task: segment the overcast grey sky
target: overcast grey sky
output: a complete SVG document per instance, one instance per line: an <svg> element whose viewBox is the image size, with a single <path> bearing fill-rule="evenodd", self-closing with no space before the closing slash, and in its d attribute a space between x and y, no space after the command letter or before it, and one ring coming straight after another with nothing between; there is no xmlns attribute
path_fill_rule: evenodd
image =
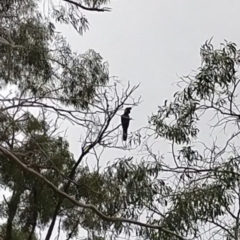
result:
<svg viewBox="0 0 240 240"><path fill-rule="evenodd" d="M74 49L81 53L85 52L89 49L93 49L101 54L104 59L109 62L110 68L110 74L116 76L125 81L130 81L132 85L142 83L136 94L142 96L143 102L139 107L133 109L132 116L134 119L134 127L138 128L146 125L148 116L157 111L157 106L163 103L165 99L170 99L177 88L171 85L178 80L181 76L189 74L200 66L200 62L199 49L203 43L213 37L213 42L216 47L219 47L219 43L224 41L224 39L238 43L240 38L240 1L234 0L228 1L216 0L118 0L113 0L109 6L113 10L109 13L84 12L90 23L90 30L81 37L72 29L62 25L59 30L63 32ZM70 128L68 135L70 136L71 150L78 154L79 145L77 141L79 137L76 133L76 127Z"/></svg>
<svg viewBox="0 0 240 240"><path fill-rule="evenodd" d="M189 74L200 66L200 57L199 52L201 45L212 37L214 37L212 41L217 48L224 39L238 43L240 38L239 23L240 25L240 1L234 0L229 1L217 0L134 0L113 0L109 6L113 10L109 13L84 12L90 23L90 30L81 37L72 29L63 25L59 28L67 38L74 49L82 53L91 48L100 53L104 59L109 62L110 68L110 74L117 76L124 81L130 81L132 85L141 83L139 90L135 93L142 96L143 102L139 107L133 109L132 116L134 119L134 127L138 128L146 125L148 116L157 111L157 106L163 103L165 99L170 99L176 89L172 84L178 80L181 76ZM78 154L78 146L77 141L79 136L74 135L75 131L75 127L69 127L69 133L72 141L71 149Z"/></svg>

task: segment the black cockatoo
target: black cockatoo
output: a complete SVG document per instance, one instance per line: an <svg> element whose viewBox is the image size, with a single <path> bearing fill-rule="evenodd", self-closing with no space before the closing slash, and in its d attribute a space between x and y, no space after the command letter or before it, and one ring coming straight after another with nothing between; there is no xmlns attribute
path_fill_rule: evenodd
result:
<svg viewBox="0 0 240 240"><path fill-rule="evenodd" d="M125 109L124 113L121 117L121 120L123 132L123 141L126 141L127 139L127 133L129 125L130 120L130 116L129 115L131 111L131 109L133 108L129 107Z"/></svg>

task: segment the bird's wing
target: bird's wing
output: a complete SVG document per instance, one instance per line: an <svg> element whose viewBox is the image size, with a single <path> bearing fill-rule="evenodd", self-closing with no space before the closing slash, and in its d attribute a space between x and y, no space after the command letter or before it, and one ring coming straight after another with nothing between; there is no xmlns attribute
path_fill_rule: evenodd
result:
<svg viewBox="0 0 240 240"><path fill-rule="evenodd" d="M127 129L129 125L130 120L129 116L126 116L122 115L121 118L122 125L123 129Z"/></svg>

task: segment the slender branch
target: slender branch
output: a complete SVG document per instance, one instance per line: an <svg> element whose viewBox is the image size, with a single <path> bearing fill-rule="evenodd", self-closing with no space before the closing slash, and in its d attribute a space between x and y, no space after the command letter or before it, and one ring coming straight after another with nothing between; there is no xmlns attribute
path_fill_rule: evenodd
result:
<svg viewBox="0 0 240 240"><path fill-rule="evenodd" d="M112 10L109 8L94 8L94 7L92 8L86 7L81 4L74 1L68 0L62 0L64 1L72 4L83 9L83 10L92 11L102 12L106 12Z"/></svg>

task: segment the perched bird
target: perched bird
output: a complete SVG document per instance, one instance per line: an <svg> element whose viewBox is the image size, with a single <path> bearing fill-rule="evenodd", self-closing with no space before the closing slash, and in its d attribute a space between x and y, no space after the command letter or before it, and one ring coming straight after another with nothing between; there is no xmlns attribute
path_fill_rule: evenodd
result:
<svg viewBox="0 0 240 240"><path fill-rule="evenodd" d="M127 139L127 133L129 125L130 120L130 116L129 115L131 111L131 109L133 108L129 107L125 109L124 113L121 117L121 121L123 130L123 141L126 141Z"/></svg>

